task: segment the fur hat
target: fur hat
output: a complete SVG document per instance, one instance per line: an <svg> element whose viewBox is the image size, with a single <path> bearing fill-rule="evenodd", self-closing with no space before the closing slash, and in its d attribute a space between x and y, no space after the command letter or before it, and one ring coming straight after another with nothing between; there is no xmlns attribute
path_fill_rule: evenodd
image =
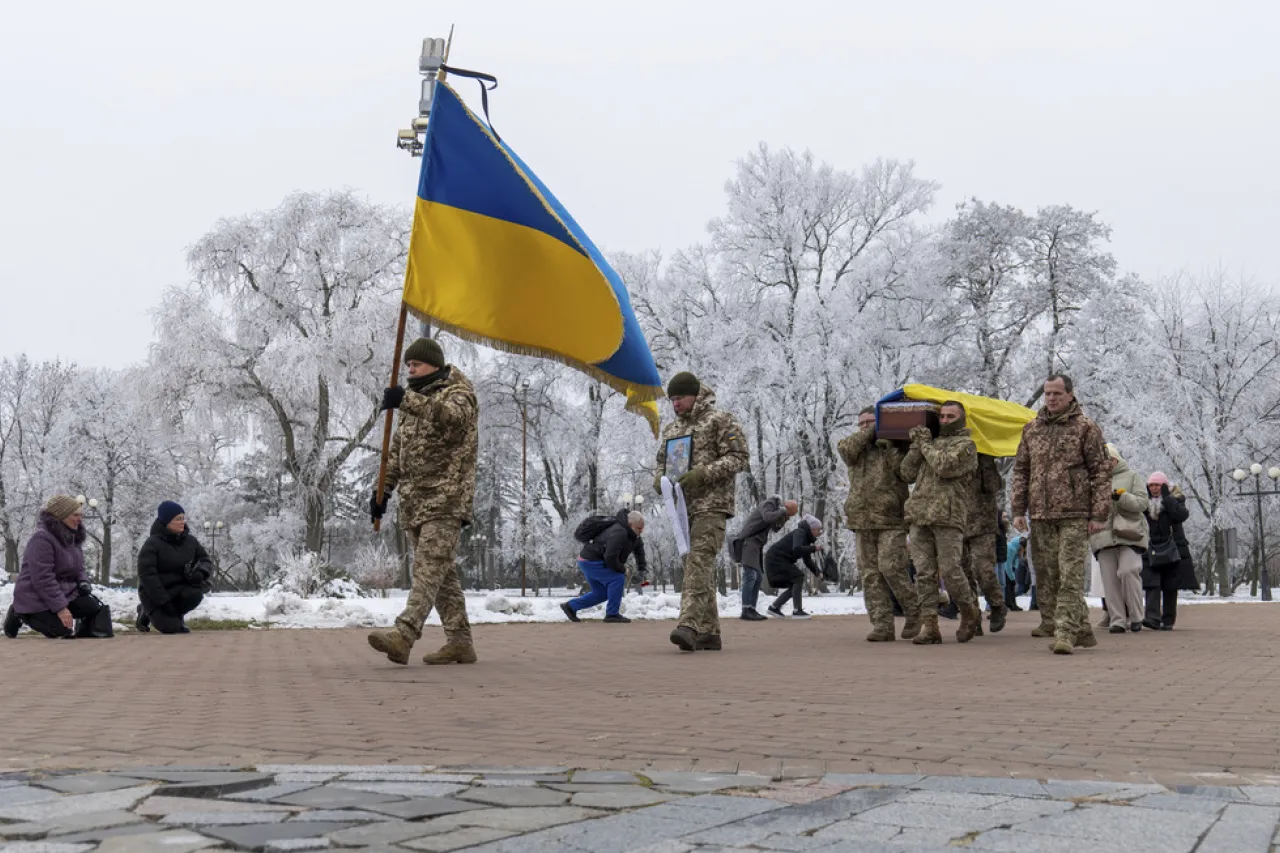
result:
<svg viewBox="0 0 1280 853"><path fill-rule="evenodd" d="M442 348L436 340L424 337L417 339L407 347L404 353L404 362L419 361L440 368L446 367L446 363Z"/></svg>
<svg viewBox="0 0 1280 853"><path fill-rule="evenodd" d="M677 374L668 382L667 397L684 396L696 396L700 391L700 383L696 376L690 372L685 371Z"/></svg>
<svg viewBox="0 0 1280 853"><path fill-rule="evenodd" d="M54 495L47 502L43 510L62 522L81 509L83 505L81 501L75 497L64 495Z"/></svg>

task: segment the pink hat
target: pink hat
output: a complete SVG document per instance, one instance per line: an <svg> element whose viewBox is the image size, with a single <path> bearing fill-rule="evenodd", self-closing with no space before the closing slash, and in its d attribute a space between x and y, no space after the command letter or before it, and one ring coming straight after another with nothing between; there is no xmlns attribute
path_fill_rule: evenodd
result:
<svg viewBox="0 0 1280 853"><path fill-rule="evenodd" d="M1156 484L1161 485L1168 485L1170 481L1166 474L1157 470L1149 476L1147 480L1148 485Z"/></svg>

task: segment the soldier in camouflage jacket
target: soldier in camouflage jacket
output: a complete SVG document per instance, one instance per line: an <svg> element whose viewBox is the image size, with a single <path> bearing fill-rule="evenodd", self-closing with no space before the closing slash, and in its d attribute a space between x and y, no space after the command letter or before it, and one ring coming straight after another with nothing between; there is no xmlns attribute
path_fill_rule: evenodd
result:
<svg viewBox="0 0 1280 853"><path fill-rule="evenodd" d="M1004 486L995 458L979 453L977 469L970 479L966 494L968 504L966 533L961 567L969 583L980 588L990 608L990 627L993 633L1003 630L1008 612L1001 585L996 576L997 550L996 543L999 526L1000 507Z"/></svg>

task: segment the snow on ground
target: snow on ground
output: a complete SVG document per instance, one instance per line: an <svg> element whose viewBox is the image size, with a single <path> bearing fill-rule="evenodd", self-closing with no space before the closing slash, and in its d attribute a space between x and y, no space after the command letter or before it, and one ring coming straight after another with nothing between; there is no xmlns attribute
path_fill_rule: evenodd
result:
<svg viewBox="0 0 1280 853"><path fill-rule="evenodd" d="M405 604L407 591L393 591L386 597L304 599L286 592L220 593L208 596L192 616L216 620L241 620L275 628L385 627L392 625ZM578 595L575 589L553 589L535 597L531 593L522 599L517 589L466 593L468 616L473 624L556 622L566 621L559 604ZM675 620L679 615L680 595L651 591L643 595L630 593L623 600L622 613L632 619ZM807 612L820 616L866 614L862 594L805 595L804 605ZM135 589L96 588L94 593L111 606L116 617L133 614L138 600ZM1249 597L1247 585L1227 600L1184 592L1179 601L1184 604L1221 603L1257 603L1258 599ZM740 600L736 593L718 598L721 618L736 618L740 612ZM12 584L0 585L0 611L6 610L12 598ZM600 619L603 615L603 605L581 613L583 619ZM1101 606L1099 598L1089 597L1088 604L1095 609ZM762 594L759 606L762 612L771 599ZM433 612L427 624L439 625L439 616ZM1017 601L1025 610L1030 597L1022 596ZM1274 597L1280 602L1280 588Z"/></svg>

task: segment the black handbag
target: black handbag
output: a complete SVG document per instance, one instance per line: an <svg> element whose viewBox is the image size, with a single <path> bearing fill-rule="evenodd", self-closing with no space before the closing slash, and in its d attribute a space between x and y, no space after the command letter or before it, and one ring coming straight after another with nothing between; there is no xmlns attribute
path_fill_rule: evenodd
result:
<svg viewBox="0 0 1280 853"><path fill-rule="evenodd" d="M1148 549L1148 557L1150 565L1155 568L1179 564L1181 557L1176 542L1171 538L1159 542L1152 542Z"/></svg>

